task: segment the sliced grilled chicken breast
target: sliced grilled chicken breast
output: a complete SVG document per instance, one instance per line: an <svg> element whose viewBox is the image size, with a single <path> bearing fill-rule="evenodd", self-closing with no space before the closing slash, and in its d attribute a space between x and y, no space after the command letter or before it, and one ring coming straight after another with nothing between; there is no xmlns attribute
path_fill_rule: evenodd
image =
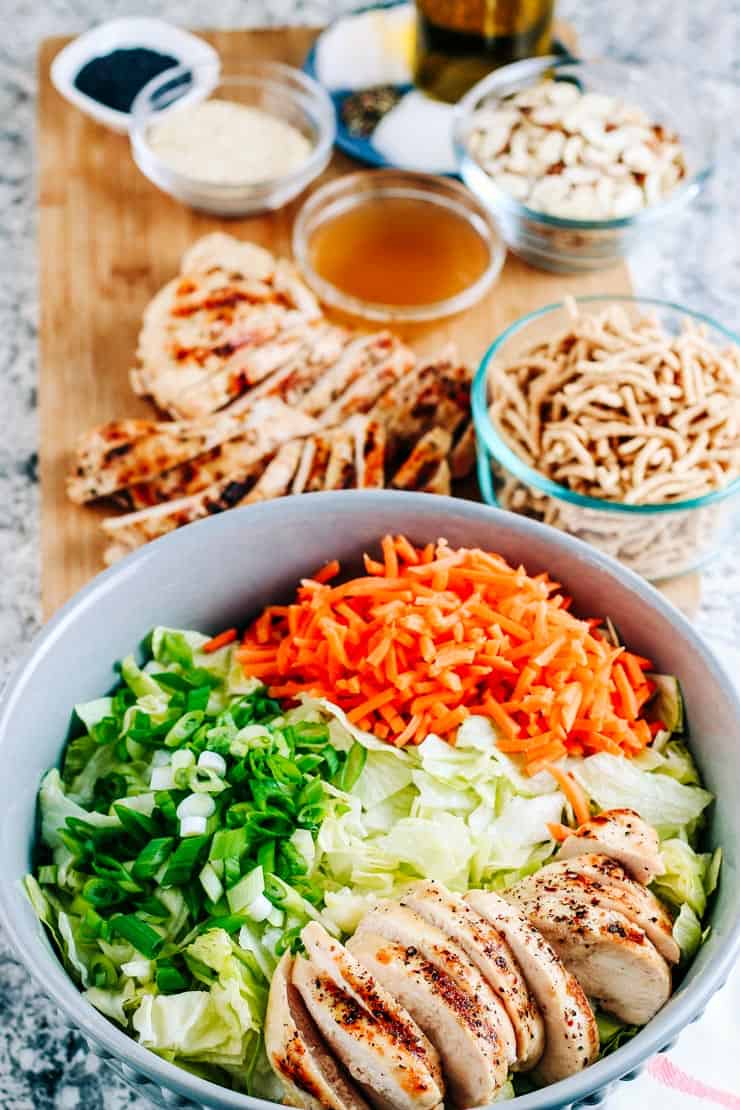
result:
<svg viewBox="0 0 740 1110"><path fill-rule="evenodd" d="M431 475L427 477L423 484L419 484L417 488L419 492L429 493L446 496L451 495L451 472L449 464L445 458L438 465Z"/></svg>
<svg viewBox="0 0 740 1110"><path fill-rule="evenodd" d="M223 479L214 483L195 495L168 502L135 512L103 519L101 526L104 533L110 538L111 542L104 552L104 560L108 565L129 552L146 543L194 521L232 508L243 500L254 487L259 476L264 476L265 468L270 466L273 457L268 456L260 460L259 468L251 465L230 473Z"/></svg>
<svg viewBox="0 0 740 1110"><path fill-rule="evenodd" d="M500 1044L509 1066L517 1061L517 1047L513 1028L504 1008L490 985L463 949L440 929L412 909L394 902L380 904L368 912L360 922L356 935L369 932L407 947L415 947L421 956L453 981L473 1002L481 1020L490 1026Z"/></svg>
<svg viewBox="0 0 740 1110"><path fill-rule="evenodd" d="M400 341L389 332L380 332L375 334L358 336L347 345L335 365L329 369L301 401L301 409L311 415L320 416L366 372L392 358L402 347Z"/></svg>
<svg viewBox="0 0 740 1110"><path fill-rule="evenodd" d="M232 475L238 475L241 481L256 480L270 461L279 444L271 444L266 452L256 451L250 437L237 437L189 461L162 473L151 480L128 487L113 494L110 500L117 506L130 512L192 496L218 483L230 480Z"/></svg>
<svg viewBox="0 0 740 1110"><path fill-rule="evenodd" d="M308 957L340 987L350 993L355 1000L371 1012L408 1045L416 1056L424 1062L440 1088L444 1086L438 1053L412 1019L356 959L317 922L311 922L302 930L301 937Z"/></svg>
<svg viewBox="0 0 740 1110"><path fill-rule="evenodd" d="M381 423L366 416L353 417L353 428L355 439L355 460L358 477L358 488L384 488L385 434L385 429Z"/></svg>
<svg viewBox="0 0 740 1110"><path fill-rule="evenodd" d="M197 419L214 412L243 394L269 374L275 364L280 365L302 348L301 331L313 323L301 314L277 304L251 308L249 315L218 335L216 341L204 346L194 346L186 355L179 349L177 367L149 378L151 393L157 404L177 419ZM139 371L139 382L143 379L144 371Z"/></svg>
<svg viewBox="0 0 740 1110"><path fill-rule="evenodd" d="M380 1110L431 1110L441 1102L443 1094L427 1067L404 1042L402 1037L358 1001L311 961L299 956L294 962L292 980L320 1033L373 1105Z"/></svg>
<svg viewBox="0 0 740 1110"><path fill-rule="evenodd" d="M516 1059L515 1070L528 1070L536 1065L543 1053L545 1042L544 1022L536 1001L507 942L496 928L479 914L458 895L450 892L438 883L429 881L417 884L401 901L441 931L461 948L484 976L502 1003L513 1029L516 1041Z"/></svg>
<svg viewBox="0 0 740 1110"><path fill-rule="evenodd" d="M670 963L679 963L680 949L672 934L672 921L666 910L650 891L630 877L616 860L600 854L578 855L569 860L556 860L517 884L514 889L518 894L535 895L539 893L571 893L580 891L592 905L621 913L631 922L641 928L658 951Z"/></svg>
<svg viewBox="0 0 740 1110"><path fill-rule="evenodd" d="M303 442L299 440L294 440L282 445L275 456L269 463L253 487L237 504L245 505L273 499L288 494L298 466L303 448Z"/></svg>
<svg viewBox="0 0 740 1110"><path fill-rule="evenodd" d="M291 978L293 959L290 953L285 953L278 965L271 980L264 1032L267 1057L275 1073L283 1083L286 1103L304 1110L368 1110L368 1105L344 1068L337 1062L321 1039L319 1032Z"/></svg>
<svg viewBox="0 0 740 1110"><path fill-rule="evenodd" d="M416 444L407 459L392 478L391 485L399 489L426 489L431 480L438 472L450 449L452 440L451 435L445 428L434 427L422 436ZM447 475L449 480L449 469Z"/></svg>
<svg viewBox="0 0 740 1110"><path fill-rule="evenodd" d="M329 426L340 424L356 413L367 413L381 394L391 385L400 379L413 367L415 360L413 353L406 347L398 343L391 346L386 357L376 361L374 365L349 385L339 397L325 409L320 418L322 424Z"/></svg>
<svg viewBox="0 0 740 1110"><path fill-rule="evenodd" d="M276 321L273 333L241 344L228 358L225 353L217 369L198 379L194 385L184 389L176 381L174 393L167 405L168 411L182 418L198 418L221 409L254 388L301 355L307 346L307 335L312 323L302 321L292 328L287 319ZM160 403L163 395L163 384L158 384Z"/></svg>
<svg viewBox="0 0 740 1110"><path fill-rule="evenodd" d="M312 922L301 932L308 959L297 959L293 971L293 979L314 1019L328 1042L375 1105L423 1110L436 1106L444 1097L444 1087L438 1054L416 1023L403 1007L346 948L330 937L319 923Z"/></svg>
<svg viewBox="0 0 740 1110"><path fill-rule="evenodd" d="M581 1071L596 1059L599 1049L599 1036L595 1017L584 992L574 975L568 972L554 950L520 910L492 892L473 891L466 894L466 900L478 914L493 925L504 937L510 947L535 998L545 1024L545 1048L537 1067L537 1075L544 1084L553 1083Z"/></svg>
<svg viewBox="0 0 740 1110"><path fill-rule="evenodd" d="M659 841L656 831L631 809L614 809L601 813L579 827L574 834L564 841L558 854L560 858L567 859L586 853L596 852L614 858L639 882L646 885L666 870L660 852Z"/></svg>
<svg viewBox="0 0 740 1110"><path fill-rule="evenodd" d="M298 356L277 369L249 392L253 399L262 396L275 397L292 406L298 405L302 398L338 360L352 337L345 329L314 320L304 328L305 342ZM246 397L239 403L248 403Z"/></svg>
<svg viewBox="0 0 740 1110"><path fill-rule="evenodd" d="M101 454L96 448L103 434L99 428L93 435L95 449L87 450L84 444L78 455L75 467L68 480L67 491L71 500L81 502L110 495L121 489L147 481L236 437L253 446L257 456L288 440L312 434L318 426L311 418L277 400L264 398L237 414L225 413L200 421L157 423L154 432L116 443Z"/></svg>
<svg viewBox="0 0 740 1110"><path fill-rule="evenodd" d="M305 439L301 459L298 466L291 490L292 494L297 494L305 492L316 492L323 489L328 464L331 453L332 433L324 435L315 435Z"/></svg>
<svg viewBox="0 0 740 1110"><path fill-rule="evenodd" d="M357 474L354 436L349 428L336 428L332 434L331 449L326 470L323 489L328 490L350 489L357 487Z"/></svg>
<svg viewBox="0 0 740 1110"><path fill-rule="evenodd" d="M492 1101L508 1076L508 1060L496 1033L482 1015L473 996L461 988L454 979L425 957L416 946L399 944L369 931L362 931L351 937L348 948L408 1011L439 1051L452 1098L461 1107L476 1107Z"/></svg>
<svg viewBox="0 0 740 1110"><path fill-rule="evenodd" d="M668 965L640 928L619 913L593 905L590 897L580 892L570 895L561 891L555 894L523 893L514 888L505 893L505 898L520 909L555 950L566 967L578 980L587 995L620 1020L630 1024L642 1025L647 1023L671 996L671 977Z"/></svg>
<svg viewBox="0 0 740 1110"><path fill-rule="evenodd" d="M267 341L275 332L320 315L317 301L289 262L277 261L267 250L218 233L198 242L184 256L180 275L160 290L145 311L138 347L139 366L130 374L134 391L151 394L162 408L181 405L181 391L197 387L245 345ZM204 396L195 409L183 408L188 414L203 410Z"/></svg>
<svg viewBox="0 0 740 1110"><path fill-rule="evenodd" d="M452 479L461 479L465 477L473 470L476 460L476 438L474 425L471 419L465 426L456 439L449 457Z"/></svg>
<svg viewBox="0 0 740 1110"><path fill-rule="evenodd" d="M403 445L415 442L436 424L452 434L470 415L470 384L472 375L469 367L458 362L454 347L450 345L436 359L421 363L413 370L405 375L379 398L370 414L385 424L388 434L390 455L395 458Z"/></svg>
<svg viewBox="0 0 740 1110"><path fill-rule="evenodd" d="M267 280L274 274L275 258L269 250L250 241L243 241L223 232L214 232L200 238L187 249L183 255L180 268L182 273L197 272L206 272L215 267L221 268L230 273L243 275L248 274L258 279Z"/></svg>

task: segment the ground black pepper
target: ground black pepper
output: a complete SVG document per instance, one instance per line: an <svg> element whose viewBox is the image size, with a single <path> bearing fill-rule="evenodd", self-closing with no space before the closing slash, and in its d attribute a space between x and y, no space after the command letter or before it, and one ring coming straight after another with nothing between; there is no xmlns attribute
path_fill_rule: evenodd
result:
<svg viewBox="0 0 740 1110"><path fill-rule="evenodd" d="M124 112L128 112L138 92L153 78L165 70L180 64L177 58L143 47L117 49L105 55L90 59L75 76L74 85L80 91L108 107Z"/></svg>
<svg viewBox="0 0 740 1110"><path fill-rule="evenodd" d="M366 137L370 135L383 117L400 101L402 94L396 87L389 85L381 85L358 91L347 96L342 103L341 112L342 119L349 133L359 137Z"/></svg>

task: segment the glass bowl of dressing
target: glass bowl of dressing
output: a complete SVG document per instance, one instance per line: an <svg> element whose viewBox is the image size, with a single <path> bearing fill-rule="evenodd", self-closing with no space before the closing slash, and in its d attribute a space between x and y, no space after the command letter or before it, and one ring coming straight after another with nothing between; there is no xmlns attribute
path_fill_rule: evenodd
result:
<svg viewBox="0 0 740 1110"><path fill-rule="evenodd" d="M328 94L316 81L291 66L269 61L230 61L225 73L219 62L200 66L182 66L165 71L146 85L134 100L131 111L130 139L133 157L141 172L161 190L195 209L223 216L244 216L284 206L305 189L325 168L331 155L336 129L334 108Z"/></svg>
<svg viewBox="0 0 740 1110"><path fill-rule="evenodd" d="M293 228L293 254L310 286L325 304L348 315L381 322L425 322L459 313L475 304L493 284L503 265L506 249L488 212L466 188L453 180L424 174L390 169L365 171L343 176L320 187L305 201Z"/></svg>

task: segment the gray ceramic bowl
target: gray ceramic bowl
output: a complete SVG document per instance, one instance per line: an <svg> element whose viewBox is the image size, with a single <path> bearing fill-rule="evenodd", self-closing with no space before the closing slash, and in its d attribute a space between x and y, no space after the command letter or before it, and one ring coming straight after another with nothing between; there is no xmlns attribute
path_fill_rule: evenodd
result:
<svg viewBox="0 0 740 1110"><path fill-rule="evenodd" d="M244 622L264 604L291 593L299 578L334 556L351 565L387 531L403 532L418 543L444 536L454 545L483 545L537 573L546 569L573 594L577 606L591 614L609 614L634 649L655 659L661 670L680 675L687 701L693 744L706 783L717 795L710 832L711 843L724 845L725 863L708 940L678 991L652 1022L625 1047L577 1076L516 1100L518 1110L600 1106L614 1081L633 1078L650 1055L667 1048L724 982L740 947L740 760L736 737L740 720L740 705L727 675L683 617L641 579L577 540L521 517L476 504L429 495L367 491L323 494L285 499L220 515L153 543L94 580L55 617L36 640L6 692L0 722L0 919L25 965L100 1055L121 1075L159 1105L274 1109L274 1105L229 1091L195 1077L143 1049L84 1001L56 958L21 891L20 880L30 867L35 830L36 791L43 772L58 760L74 702L97 696L115 680L112 666L155 624L195 627L208 632Z"/></svg>

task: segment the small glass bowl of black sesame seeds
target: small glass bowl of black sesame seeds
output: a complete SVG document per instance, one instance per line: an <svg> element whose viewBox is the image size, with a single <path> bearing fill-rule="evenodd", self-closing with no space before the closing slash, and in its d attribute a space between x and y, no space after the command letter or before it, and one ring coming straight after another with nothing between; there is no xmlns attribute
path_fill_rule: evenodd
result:
<svg viewBox="0 0 740 1110"><path fill-rule="evenodd" d="M209 67L217 73L219 56L208 43L191 33L158 19L141 17L111 20L96 27L73 40L55 57L51 69L52 82L63 97L100 123L113 130L125 134L129 129L131 104L140 90L154 77L170 67L190 66L205 74ZM201 95L205 95L211 90L204 88Z"/></svg>

